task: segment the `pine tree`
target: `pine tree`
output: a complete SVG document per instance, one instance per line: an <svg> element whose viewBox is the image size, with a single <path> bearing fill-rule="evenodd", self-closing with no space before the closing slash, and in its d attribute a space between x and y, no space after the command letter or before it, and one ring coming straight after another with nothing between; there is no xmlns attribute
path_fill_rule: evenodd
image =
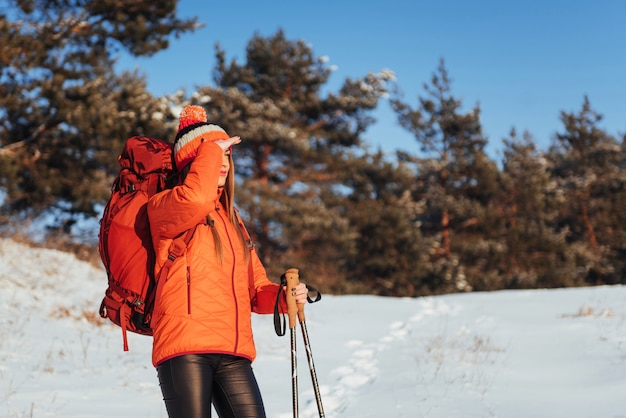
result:
<svg viewBox="0 0 626 418"><path fill-rule="evenodd" d="M94 215L108 193L111 177L118 169L116 159L124 139L135 133L158 135L164 132L166 122L172 118L166 105L147 93L144 79L137 73L115 74L113 66L116 52L122 47L137 55L150 55L166 47L168 37L195 29L195 20L180 20L175 17L176 1L68 1L62 2L4 0L1 10L7 12L0 17L0 173L7 196L2 207L4 213L29 212L35 213L55 206L71 214L85 213Z"/></svg>
<svg viewBox="0 0 626 418"><path fill-rule="evenodd" d="M413 174L406 165L389 161L381 151L352 158L350 162L342 167L343 184L346 191L337 202L337 206L343 208L344 215L353 227L355 251L347 266L346 290L352 293L363 292L392 296L416 296L430 293L430 289L424 288L423 279L426 274L425 264L426 251L419 227L419 221L423 207L413 201L411 193Z"/></svg>
<svg viewBox="0 0 626 418"><path fill-rule="evenodd" d="M476 254L476 250L484 247L475 231L485 219L485 208L495 193L498 175L497 166L486 157L484 150L487 141L482 132L478 105L468 113L461 113L461 102L451 94L450 79L442 59L430 83L423 85L427 96L419 98L419 107L414 109L403 101L399 94L391 103L401 125L415 136L422 152L421 156L411 156L407 153L404 158L416 162L416 175L413 199L426 205L424 215L421 219L422 234L426 238L433 237L429 251L431 267L429 288L444 291L470 290L471 286L467 272L472 263L479 265L485 254ZM475 277L483 273L476 272Z"/></svg>
<svg viewBox="0 0 626 418"><path fill-rule="evenodd" d="M235 151L236 168L242 179L238 187L238 204L247 217L263 258L273 274L280 274L288 265L307 266L309 272L320 277L337 276L340 262L352 248L349 225L336 209L326 204L326 196L335 194L340 188L336 168L347 150L358 150L362 145L361 135L373 120L369 115L386 89L387 75L370 74L361 79L346 80L338 92L322 94L331 73L324 57L316 57L308 44L300 40L291 42L280 29L275 35L266 38L257 34L247 43L245 63L227 62L225 51L216 45L217 64L214 73L214 85L201 87L193 100L206 107L209 118L225 128L232 135L240 135L243 141Z"/></svg>
<svg viewBox="0 0 626 418"><path fill-rule="evenodd" d="M559 222L569 230L568 241L574 254L580 277L593 284L608 282L615 282L617 275L613 264L605 258L611 254L611 238L613 228L624 229L621 225L614 223L616 212L624 210L612 204L612 194L624 190L624 177L621 165L623 159L622 150L615 138L609 135L598 126L603 116L592 109L589 99L585 96L581 110L577 113L561 112L561 119L565 131L556 135L550 154L554 162L554 176L565 198L565 203L561 208Z"/></svg>
<svg viewBox="0 0 626 418"><path fill-rule="evenodd" d="M539 152L529 133L525 133L520 140L514 129L509 138L504 140L505 145L500 196L496 201L498 215L493 218L501 221L493 227L503 236L504 249L493 261L498 267L501 277L500 284L491 288L527 288L572 286L581 283L575 279L575 267L568 256L569 247L566 238L568 230L558 224L559 207L565 202L557 184L552 176L553 168L551 160L545 155Z"/></svg>

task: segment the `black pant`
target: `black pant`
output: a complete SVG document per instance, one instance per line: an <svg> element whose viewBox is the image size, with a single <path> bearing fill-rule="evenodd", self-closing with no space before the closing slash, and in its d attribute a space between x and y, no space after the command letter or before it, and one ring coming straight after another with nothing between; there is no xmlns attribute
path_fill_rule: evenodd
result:
<svg viewBox="0 0 626 418"><path fill-rule="evenodd" d="M157 367L158 377L169 418L211 418L211 402L220 418L266 418L265 412L259 388L249 360L241 357L218 354L190 354L173 358L164 362Z"/></svg>

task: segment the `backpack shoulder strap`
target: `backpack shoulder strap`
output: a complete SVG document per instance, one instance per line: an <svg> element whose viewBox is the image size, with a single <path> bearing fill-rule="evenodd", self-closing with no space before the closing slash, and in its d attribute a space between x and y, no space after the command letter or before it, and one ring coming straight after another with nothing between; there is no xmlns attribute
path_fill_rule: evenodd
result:
<svg viewBox="0 0 626 418"><path fill-rule="evenodd" d="M256 297L256 290L254 276L254 270L252 258L252 253L254 250L254 244L243 222L240 217L237 209L235 209L235 215L243 233L245 240L249 250L248 265L248 272L249 284L248 288L250 296L250 299L251 305Z"/></svg>
<svg viewBox="0 0 626 418"><path fill-rule="evenodd" d="M184 254L185 251L195 232L198 225L197 225L182 233L175 238L170 245L168 252L168 258L162 268L156 281L157 284L162 278L166 277L172 265L177 258ZM146 300L146 311L151 311L153 306L156 292L156 288L154 292L150 292Z"/></svg>

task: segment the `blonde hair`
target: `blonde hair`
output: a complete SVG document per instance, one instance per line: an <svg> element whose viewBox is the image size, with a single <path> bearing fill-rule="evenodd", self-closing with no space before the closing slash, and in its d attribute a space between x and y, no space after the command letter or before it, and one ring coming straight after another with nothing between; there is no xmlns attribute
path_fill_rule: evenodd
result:
<svg viewBox="0 0 626 418"><path fill-rule="evenodd" d="M228 154L229 162L229 169L223 189L219 199L226 212L228 218L230 222L234 227L241 242L246 260L248 263L249 253L248 244L243 228L244 228L234 206L234 191L235 187L234 172L234 162L231 154ZM216 255L221 264L223 260L223 248L222 241L214 225L214 221L209 214L207 218L214 239ZM186 166L181 170L180 184L184 181L194 161Z"/></svg>

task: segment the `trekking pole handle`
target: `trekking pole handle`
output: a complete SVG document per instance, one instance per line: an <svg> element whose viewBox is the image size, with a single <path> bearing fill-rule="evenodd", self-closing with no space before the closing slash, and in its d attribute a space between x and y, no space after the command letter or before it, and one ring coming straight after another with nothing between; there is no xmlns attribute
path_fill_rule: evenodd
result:
<svg viewBox="0 0 626 418"><path fill-rule="evenodd" d="M301 322L305 321L304 308L304 304L297 303L293 290L299 283L299 269L291 268L285 272L286 284L287 288L286 295L288 311L289 323L290 330L296 326L296 317Z"/></svg>

